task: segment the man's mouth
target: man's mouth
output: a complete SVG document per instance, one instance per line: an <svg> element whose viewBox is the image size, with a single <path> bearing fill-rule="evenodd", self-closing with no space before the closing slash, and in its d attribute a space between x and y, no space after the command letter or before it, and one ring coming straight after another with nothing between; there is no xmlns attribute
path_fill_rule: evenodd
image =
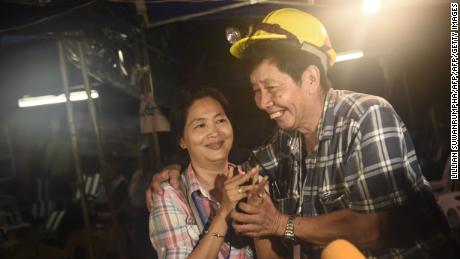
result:
<svg viewBox="0 0 460 259"><path fill-rule="evenodd" d="M278 111L270 114L270 118L272 119L276 119L280 117L284 114L285 110L280 110L282 111Z"/></svg>
<svg viewBox="0 0 460 259"><path fill-rule="evenodd" d="M214 150L218 150L219 149L223 146L224 142L225 141L217 141L219 142L214 142L206 145L206 147Z"/></svg>

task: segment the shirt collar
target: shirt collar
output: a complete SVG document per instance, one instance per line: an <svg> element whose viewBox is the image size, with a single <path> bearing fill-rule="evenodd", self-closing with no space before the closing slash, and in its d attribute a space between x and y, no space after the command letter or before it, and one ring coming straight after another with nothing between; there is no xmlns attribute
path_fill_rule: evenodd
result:
<svg viewBox="0 0 460 259"><path fill-rule="evenodd" d="M188 180L189 188L189 194L190 194L196 191L199 191L201 194L209 199L210 198L210 194L201 186L195 173L191 163L190 163L186 171L187 176Z"/></svg>
<svg viewBox="0 0 460 259"><path fill-rule="evenodd" d="M191 163L190 162L186 171L187 178L189 187L188 190L189 191L188 195L190 195L194 192L199 191L201 195L209 199L210 200L214 200L209 193L209 192L204 189L200 183L193 168ZM237 167L233 164L228 162L229 167L233 170L234 167Z"/></svg>
<svg viewBox="0 0 460 259"><path fill-rule="evenodd" d="M332 137L334 128L334 111L333 107L335 106L337 97L337 90L333 90L332 88L328 90L324 103L323 110L320 119L318 123L318 141L320 141L328 139Z"/></svg>
<svg viewBox="0 0 460 259"><path fill-rule="evenodd" d="M334 123L333 108L335 105L337 97L337 91L331 88L327 92L325 99L323 108L318 125L318 131L317 135L318 141L320 141L331 138L333 134ZM290 149L291 154L297 159L300 158L299 152L301 143L300 139L302 135L296 130L288 130L280 129L287 138L287 144Z"/></svg>
<svg viewBox="0 0 460 259"><path fill-rule="evenodd" d="M330 88L327 93L324 102L323 110L321 111L321 115L318 124L318 128L317 137L318 141L316 145L320 144L318 142L323 140L330 139L334 133L334 113L333 108L336 102L337 98L337 90ZM302 135L299 131L295 130L288 130L280 129L281 133L286 136L287 140L287 146L289 147L290 151L294 158L298 160L300 157L299 152L301 148L301 141Z"/></svg>

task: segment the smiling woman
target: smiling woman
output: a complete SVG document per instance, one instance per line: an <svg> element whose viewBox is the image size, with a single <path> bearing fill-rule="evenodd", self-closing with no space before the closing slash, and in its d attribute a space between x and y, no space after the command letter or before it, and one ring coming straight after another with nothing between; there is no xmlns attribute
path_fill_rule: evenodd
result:
<svg viewBox="0 0 460 259"><path fill-rule="evenodd" d="M180 145L182 149L187 149L193 163L194 167L200 166L213 167L226 164L227 157L233 142L233 132L232 127L222 107L219 102L211 97L207 96L195 101L189 109L182 138L180 140Z"/></svg>
<svg viewBox="0 0 460 259"><path fill-rule="evenodd" d="M176 190L166 182L163 186L164 190L163 195L153 194L154 205L150 213L150 239L160 258L254 258L252 240L237 235L228 224L228 218L238 202L249 195L252 190L263 190L264 182L256 184L257 170L253 169L246 175L239 166L229 163L228 157L233 141L233 129L226 112L227 102L221 93L214 89L199 89L181 96L181 100L172 114L172 127L173 133L180 147L188 152L191 163L182 175L181 184L181 190ZM253 184L244 185L251 177Z"/></svg>
<svg viewBox="0 0 460 259"><path fill-rule="evenodd" d="M228 103L225 97L218 91L212 88L200 88L200 89L188 91L177 102L171 116L171 127L173 139L178 141L179 146L183 149L185 149L186 145L185 141L190 142L194 136L199 137L196 135L206 133L207 126L211 126L210 122L214 121L215 124L220 128L225 127L226 137L228 137L229 143L229 148L231 148L233 140L233 129L228 117ZM211 114L211 110L207 110L210 106L215 114ZM216 116L216 118L207 118L206 115L211 116ZM195 150L193 149L187 149L188 152Z"/></svg>

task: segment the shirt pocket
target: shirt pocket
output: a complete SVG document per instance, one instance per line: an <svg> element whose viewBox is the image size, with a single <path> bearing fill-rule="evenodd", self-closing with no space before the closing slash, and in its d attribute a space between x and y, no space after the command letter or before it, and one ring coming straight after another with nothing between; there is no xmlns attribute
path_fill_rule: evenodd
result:
<svg viewBox="0 0 460 259"><path fill-rule="evenodd" d="M348 209L349 207L349 201L347 193L344 191L324 191L319 193L319 204L320 204L322 208L324 213L326 213L339 210Z"/></svg>
<svg viewBox="0 0 460 259"><path fill-rule="evenodd" d="M200 233L199 230L198 226L196 224L195 220L192 216L188 216L186 219L186 225L187 233L193 242L194 244L198 241Z"/></svg>

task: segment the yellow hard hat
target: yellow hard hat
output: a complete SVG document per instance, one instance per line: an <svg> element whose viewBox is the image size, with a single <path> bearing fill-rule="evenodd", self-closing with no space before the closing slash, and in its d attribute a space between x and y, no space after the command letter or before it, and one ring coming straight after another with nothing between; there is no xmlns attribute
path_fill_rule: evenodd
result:
<svg viewBox="0 0 460 259"><path fill-rule="evenodd" d="M230 53L237 58L241 58L249 42L260 40L293 39L298 40L301 45L301 49L309 52L319 57L325 68L334 64L336 59L336 53L332 47L326 30L322 23L316 18L309 14L293 8L283 8L270 13L263 19L262 23L253 26L248 36L237 41L230 47Z"/></svg>

